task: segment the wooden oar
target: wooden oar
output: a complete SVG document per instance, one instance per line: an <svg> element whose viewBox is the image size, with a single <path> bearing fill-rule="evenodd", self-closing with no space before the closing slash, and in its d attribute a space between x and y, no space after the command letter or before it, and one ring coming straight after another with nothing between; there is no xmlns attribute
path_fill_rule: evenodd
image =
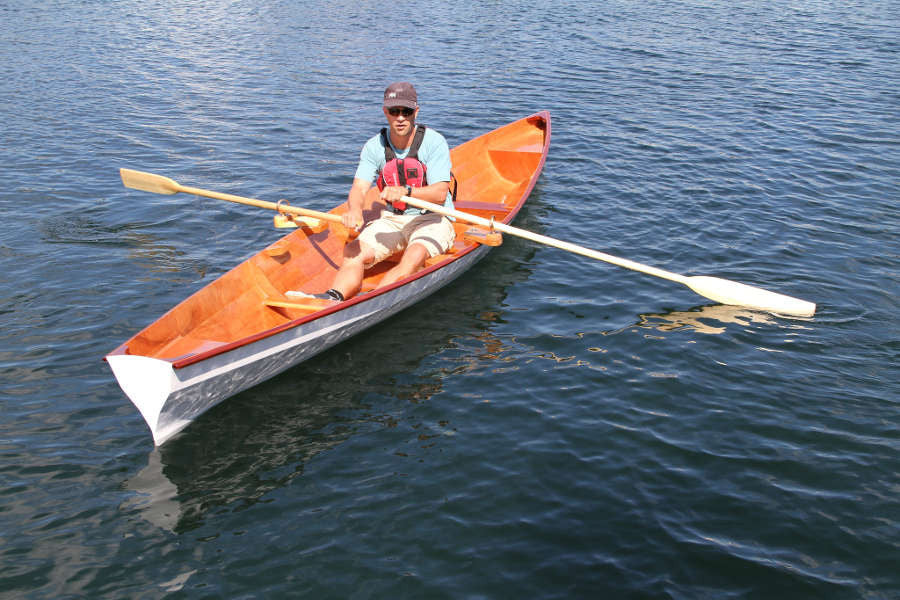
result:
<svg viewBox="0 0 900 600"><path fill-rule="evenodd" d="M123 183L127 187L153 193L172 195L180 192L259 207L304 216L311 217L336 224L342 224L342 218L338 215L265 201L191 187L181 185L168 177L129 169L121 168L120 173Z"/></svg>
<svg viewBox="0 0 900 600"><path fill-rule="evenodd" d="M495 223L485 218L409 197L404 196L402 200L413 206L488 228L492 226L495 230L512 235L647 274L684 284L698 294L722 304L739 306L786 315L810 317L815 313L816 305L807 301L721 278L706 276L686 276L610 255L570 243L500 223Z"/></svg>

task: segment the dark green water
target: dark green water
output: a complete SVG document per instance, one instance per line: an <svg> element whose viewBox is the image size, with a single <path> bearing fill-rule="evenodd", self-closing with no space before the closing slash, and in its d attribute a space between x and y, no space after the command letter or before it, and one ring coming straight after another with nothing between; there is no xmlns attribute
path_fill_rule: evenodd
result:
<svg viewBox="0 0 900 600"><path fill-rule="evenodd" d="M900 24L896 2L706 2L321 4L246 1L225 3L161 2L6 3L0 6L0 561L0 596L12 598L894 598L900 595L900 392L898 301L900 210ZM411 79L420 91L421 119L455 144L544 108L553 114L553 139L544 174L516 225L676 272L726 277L817 302L815 319L792 319L712 305L682 286L510 238L467 276L410 311L210 411L178 437L159 448L100 358L164 311L277 237L269 213L192 197L150 195L122 188L116 170L126 167L166 174L187 185L325 209L345 199L362 142L381 126L380 94L394 79Z"/></svg>

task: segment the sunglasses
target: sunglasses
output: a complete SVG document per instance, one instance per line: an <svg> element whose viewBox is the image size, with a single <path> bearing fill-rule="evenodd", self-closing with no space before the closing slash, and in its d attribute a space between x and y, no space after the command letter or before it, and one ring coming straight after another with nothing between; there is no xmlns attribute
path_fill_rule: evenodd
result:
<svg viewBox="0 0 900 600"><path fill-rule="evenodd" d="M388 113L392 116L397 116L401 114L406 117L412 116L416 109L405 107L393 107L388 109Z"/></svg>

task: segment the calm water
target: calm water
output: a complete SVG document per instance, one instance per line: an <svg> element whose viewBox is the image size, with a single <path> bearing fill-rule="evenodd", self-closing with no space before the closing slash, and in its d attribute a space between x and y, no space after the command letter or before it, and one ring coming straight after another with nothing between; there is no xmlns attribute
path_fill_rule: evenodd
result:
<svg viewBox="0 0 900 600"><path fill-rule="evenodd" d="M388 4L363 2L22 2L0 4L0 511L0 596L35 598L895 598L900 596L900 300L900 22L897 2L529 2ZM711 305L681 286L512 238L461 280L418 307L218 407L160 449L100 358L177 302L277 237L267 212L185 196L154 196L121 187L119 166L162 173L188 185L326 209L345 198L361 143L381 125L379 98L385 83L402 77L418 84L424 122L441 130L452 145L543 108L553 114L551 157L518 226L681 273L718 275L818 302L814 319L790 319Z"/></svg>

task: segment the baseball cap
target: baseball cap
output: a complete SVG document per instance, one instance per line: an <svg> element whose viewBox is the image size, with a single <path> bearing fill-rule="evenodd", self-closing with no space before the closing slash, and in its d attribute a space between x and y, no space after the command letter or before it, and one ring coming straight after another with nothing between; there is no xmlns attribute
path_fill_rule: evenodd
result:
<svg viewBox="0 0 900 600"><path fill-rule="evenodd" d="M397 106L412 108L418 108L416 90L410 82L396 82L389 85L384 92L384 99L383 106L386 108Z"/></svg>

